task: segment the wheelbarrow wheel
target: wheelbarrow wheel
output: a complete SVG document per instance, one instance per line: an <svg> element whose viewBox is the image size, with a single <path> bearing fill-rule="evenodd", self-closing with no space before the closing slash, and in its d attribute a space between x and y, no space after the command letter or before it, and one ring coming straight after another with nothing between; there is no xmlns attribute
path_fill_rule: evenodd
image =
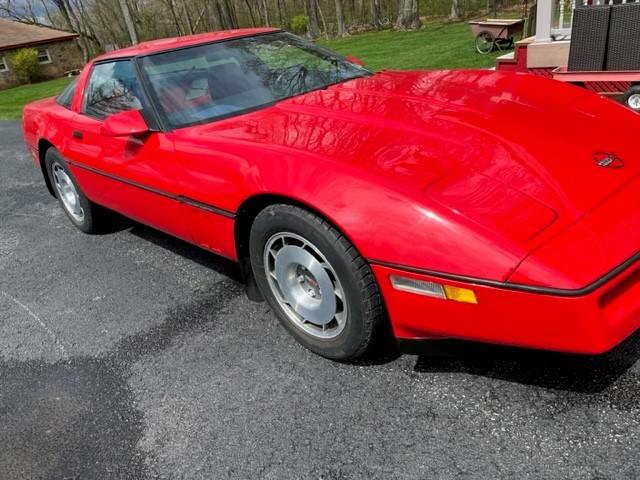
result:
<svg viewBox="0 0 640 480"><path fill-rule="evenodd" d="M495 40L496 47L501 51L507 50L512 48L514 43L514 41L513 37L511 37L507 39L502 39L500 38Z"/></svg>
<svg viewBox="0 0 640 480"><path fill-rule="evenodd" d="M481 54L489 54L493 50L495 43L495 39L491 32L485 30L478 33L476 37L475 43L477 52Z"/></svg>
<svg viewBox="0 0 640 480"><path fill-rule="evenodd" d="M636 112L640 113L640 85L634 85L625 92L621 99L621 103Z"/></svg>

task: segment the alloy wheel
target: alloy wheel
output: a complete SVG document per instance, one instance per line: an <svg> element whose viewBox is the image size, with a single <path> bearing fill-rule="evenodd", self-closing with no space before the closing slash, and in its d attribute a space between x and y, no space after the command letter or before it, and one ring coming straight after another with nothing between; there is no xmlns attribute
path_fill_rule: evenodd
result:
<svg viewBox="0 0 640 480"><path fill-rule="evenodd" d="M73 182L62 165L58 162L54 162L51 167L53 176L53 182L56 190L65 210L76 222L81 223L83 222L85 215L84 211L80 203L80 197Z"/></svg>
<svg viewBox="0 0 640 480"><path fill-rule="evenodd" d="M325 340L334 338L342 332L347 322L348 312L345 292L334 269L327 259L313 243L297 234L286 232L271 236L264 247L264 264L269 286L277 301L292 324L316 338Z"/></svg>

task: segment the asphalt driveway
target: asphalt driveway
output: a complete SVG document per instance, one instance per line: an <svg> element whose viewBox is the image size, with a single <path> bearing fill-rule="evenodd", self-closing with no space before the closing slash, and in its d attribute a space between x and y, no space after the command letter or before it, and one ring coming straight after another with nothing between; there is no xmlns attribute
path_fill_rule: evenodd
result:
<svg viewBox="0 0 640 480"><path fill-rule="evenodd" d="M138 224L123 223L115 233L89 237L76 231L47 192L23 146L17 122L0 122L0 477L10 479L126 479L130 478L205 479L372 479L489 478L628 479L640 477L640 334L602 358L573 357L490 347L453 346L419 356L379 355L359 364L338 364L308 353L287 335L264 305L248 301L230 263Z"/></svg>

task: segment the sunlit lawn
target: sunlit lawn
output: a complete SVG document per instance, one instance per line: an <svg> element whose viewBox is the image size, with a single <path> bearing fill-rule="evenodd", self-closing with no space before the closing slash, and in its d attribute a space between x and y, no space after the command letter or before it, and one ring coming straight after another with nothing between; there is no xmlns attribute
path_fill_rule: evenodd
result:
<svg viewBox="0 0 640 480"><path fill-rule="evenodd" d="M467 22L453 23L432 22L426 24L419 32L400 32L389 30L361 34L339 39L319 42L345 55L350 54L362 60L366 66L375 69L459 68L485 68L495 66L495 57L505 52L494 52L488 55L480 55L475 50L475 41Z"/></svg>
<svg viewBox="0 0 640 480"><path fill-rule="evenodd" d="M69 83L70 78L64 77L59 79L26 85L21 86L5 90L0 90L0 119L21 119L22 109L25 104L35 100L51 96L56 95Z"/></svg>

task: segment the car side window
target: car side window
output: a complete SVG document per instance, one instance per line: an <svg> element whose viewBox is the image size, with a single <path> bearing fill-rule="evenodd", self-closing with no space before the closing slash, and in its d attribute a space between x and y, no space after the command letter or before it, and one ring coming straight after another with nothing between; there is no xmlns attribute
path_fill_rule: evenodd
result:
<svg viewBox="0 0 640 480"><path fill-rule="evenodd" d="M83 112L88 115L103 120L107 115L129 110L142 110L142 96L140 84L131 60L121 60L117 61L97 64L93 68L86 93Z"/></svg>
<svg viewBox="0 0 640 480"><path fill-rule="evenodd" d="M65 108L70 109L73 98L77 84L78 78L74 78L56 98L57 103Z"/></svg>

